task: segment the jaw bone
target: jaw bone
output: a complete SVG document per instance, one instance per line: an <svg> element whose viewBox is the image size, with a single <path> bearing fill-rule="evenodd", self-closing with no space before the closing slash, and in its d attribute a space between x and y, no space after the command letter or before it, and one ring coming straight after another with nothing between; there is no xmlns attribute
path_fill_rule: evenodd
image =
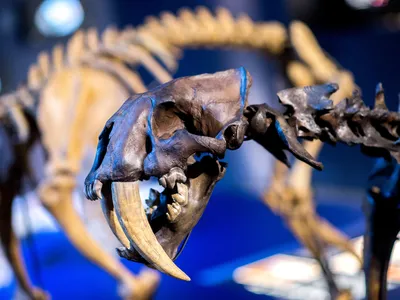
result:
<svg viewBox="0 0 400 300"><path fill-rule="evenodd" d="M114 233L124 246L117 249L118 255L128 260L141 263L164 272L180 279L189 280L171 261L175 261L185 244L191 231L200 219L207 205L216 183L224 176L226 169L226 164L215 159L210 156L205 156L201 158L188 160L188 168L186 173L188 181L185 183L177 182L173 190L167 189L161 193L151 190L147 203L153 210L151 214L145 213L138 191L138 181L122 183L120 182L106 183L102 191L105 201L105 214ZM169 220L168 213L168 204L180 206L182 212L173 220ZM143 235L143 227L147 232Z"/></svg>

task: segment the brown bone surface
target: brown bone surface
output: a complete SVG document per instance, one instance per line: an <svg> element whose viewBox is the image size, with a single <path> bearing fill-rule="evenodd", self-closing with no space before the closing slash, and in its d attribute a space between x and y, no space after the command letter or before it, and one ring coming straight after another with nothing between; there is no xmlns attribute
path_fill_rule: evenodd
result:
<svg viewBox="0 0 400 300"><path fill-rule="evenodd" d="M251 83L251 79L243 68L214 74L207 74L177 79L148 92L137 95L127 100L117 112L107 122L104 129L99 138L99 144L96 159L87 184L94 180L105 181L135 181L145 177L154 176L160 177L166 174L173 168L186 169L187 159L192 155L198 152L207 152L219 156L223 156L226 149L226 142L225 133L234 127L234 135L241 128L246 125L242 117L243 108L247 105L247 91ZM245 131L241 130L243 136Z"/></svg>
<svg viewBox="0 0 400 300"><path fill-rule="evenodd" d="M181 49L188 47L234 47L255 49L270 53L282 62L287 76L294 85L301 86L339 80L337 75L344 72L325 55L307 26L299 22L292 22L288 31L279 22L253 22L246 14L235 18L226 9L218 8L214 14L202 6L193 11L184 8L175 15L168 13L163 13L160 18L149 17L144 25L134 29L130 28L120 31L110 27L99 37L96 30L92 28L74 35L68 44L65 57L61 46L56 46L50 58L45 53L41 53L37 64L33 65L29 71L27 86L23 86L13 93L2 98L4 103L13 108L13 122L17 123L18 133L23 140L29 133L30 129L15 107L21 106L36 116L36 107L35 96L41 97L50 79L56 77L50 83L54 88L45 96L51 103L56 95L57 100L66 96L59 92L64 89L77 90L69 84L56 85L58 81L64 84L63 73L69 72L71 67L81 70L83 74L91 71L91 79L96 82L94 90L90 88L79 97L95 100L98 95L114 94L108 99L116 99L126 90L136 93L143 92L146 88L138 74L131 68L127 68L126 63L133 65L142 64L161 84L172 78L151 55L157 56L171 72L176 68ZM78 248L96 263L118 278L131 278L124 268L100 250L90 251L92 240L81 237L82 225L78 231L76 213L71 218L66 215L64 205L52 205L52 213L68 233ZM62 173L74 173L77 168L76 161L66 163L65 158L49 164L61 166L63 168L51 168L44 183L42 191L51 194L47 199L54 199L62 190L61 185L52 191L53 181L63 185L71 185L71 176L61 177ZM61 153L66 146L58 138L61 134L56 135L57 144L47 143L56 152ZM96 114L115 110L100 104L99 110L93 110L97 120L103 125L104 121ZM91 143L94 136L98 135L99 128L92 124L88 139ZM58 130L51 130L53 123L48 121L45 125L51 135ZM70 116L62 128L68 128L69 121L75 118L68 114L64 114ZM315 148L321 143L306 144ZM18 269L14 269L16 273L20 272L18 278L24 275ZM119 81L119 85L114 84L114 77ZM86 122L76 119L79 125ZM4 114L5 110L1 107L0 114ZM106 78L103 73L114 76ZM76 135L72 135L71 140L77 139ZM227 145L232 149L238 145ZM68 200L65 196L61 198L64 202ZM78 143L78 150L84 144ZM288 57L287 50L292 53ZM112 101L107 104L116 105ZM91 105L87 102L83 107ZM127 98L123 95L121 101ZM86 87L87 82L81 84ZM74 109L68 111L74 113ZM56 121L62 123L62 119Z"/></svg>
<svg viewBox="0 0 400 300"><path fill-rule="evenodd" d="M300 88L291 88L278 93L279 101L288 108L284 114L288 125L284 124L286 129L278 129L279 136L285 145L296 144L295 138L300 137L312 140L316 139L333 144L339 142L351 145L360 145L363 152L372 156L383 156L387 158L391 154L396 158L400 149L398 141L400 134L397 129L400 122L400 114L376 107L372 109L366 106L357 90L355 90L352 96L344 99L335 106L329 98L332 93L336 92L339 87L335 84L322 85ZM250 106L248 115L250 119L257 117L259 112L265 112L266 118L273 125L277 126L276 118L267 113L272 110L266 104ZM268 136L265 128L250 127L250 132L256 136L263 135ZM308 158L304 156L306 162L318 168L313 161L307 162Z"/></svg>
<svg viewBox="0 0 400 300"><path fill-rule="evenodd" d="M198 222L206 207L216 183L222 178L225 172L224 164L209 156L205 156L199 159L192 157L188 163L187 173L189 191L187 196L188 202L181 205L179 214L175 220L171 222L168 218L166 214L168 210L167 205L172 205L176 202L172 197L172 191L167 189L159 195L162 198L156 209L152 211L152 214L148 215L150 225L158 241L170 258L175 260L179 254L178 249L181 244L188 238L193 228ZM143 259L135 249L120 248L118 250L121 255L127 259L140 262L149 265L147 261ZM113 199L107 199L109 202Z"/></svg>
<svg viewBox="0 0 400 300"><path fill-rule="evenodd" d="M387 279L391 256L400 228L400 215L399 210L400 200L399 193L400 165L393 157L389 160L379 159L370 175L368 184L367 195L364 204L364 211L366 219L366 229L364 235L364 265L366 288L366 298L370 300L383 300L387 298Z"/></svg>
<svg viewBox="0 0 400 300"><path fill-rule="evenodd" d="M48 298L47 293L37 287L33 286L24 267L24 261L21 254L19 241L12 227L12 208L13 200L23 188L24 180L31 175L26 163L26 153L29 152L32 145L32 140L27 135L27 140L21 141L19 136L19 132L14 132L12 124L12 119L8 114L2 121L0 125L0 151L1 155L0 164L0 239L1 243L4 248L4 252L13 269L22 289L30 299L40 300L44 300ZM30 131L35 133L36 129L32 125Z"/></svg>
<svg viewBox="0 0 400 300"><path fill-rule="evenodd" d="M322 167L298 142L296 138L317 139L333 143L361 144L367 154L391 152L396 155L400 149L397 145L398 134L396 130L400 117L398 113L383 111L378 107L371 109L366 107L358 93L336 105L329 98L339 87L335 84L329 84L284 90L278 93L279 100L287 109L281 114L266 105L247 105L247 96L251 81L248 72L241 68L222 72L179 78L146 93L137 95L128 100L107 123L100 137L95 162L85 182L87 197L94 200L102 197L102 187L111 183L113 187L112 198L117 221L114 225L122 228L122 238L129 241L121 253L124 257L143 262L180 279L189 279L172 261L175 257L178 245L197 222L191 222L187 231L183 221L171 236L170 231L159 230L151 215L148 224L138 192L137 181L155 175L167 190L166 194L175 193L179 183L187 183L188 169L188 158L197 153L210 153L214 159L222 158L228 145L235 145L232 149L238 149L243 141L253 139L277 156L284 163L289 162L281 150L288 150L301 160L318 169ZM161 228L166 228L176 220L170 216L175 210L166 210ZM197 221L203 211L188 210L174 213L192 215ZM160 216L161 201L157 200L157 206L152 213ZM136 188L131 190L123 182L130 182ZM193 193L189 192L186 203L190 203ZM187 189L194 188L191 183Z"/></svg>
<svg viewBox="0 0 400 300"><path fill-rule="evenodd" d="M37 105L49 98L49 103L57 102L67 96L61 91L76 90L77 85L72 86L70 80L64 80L66 74L68 78L72 67L86 77L89 71L91 80L96 83L96 88L87 87L87 82L76 81L87 92L80 94L78 102L89 98L91 100L82 106L90 107L90 102L109 94L108 99L118 98L126 90L136 93L145 91L146 87L137 72L125 65L143 65L161 84L172 78L152 56L156 55L171 72L176 68L181 49L188 47L241 47L261 50L276 56L281 61L289 37L283 25L276 22L254 22L244 14L235 19L226 9L218 8L214 14L202 6L193 11L181 9L176 16L169 13L163 13L160 19L149 18L144 25L134 29L128 28L120 32L109 26L100 37L94 28L76 33L68 43L64 54L63 48L59 45L54 48L50 56L46 53L40 53L37 63L30 68L26 84L1 99L7 108L1 107L0 114L5 114L8 108L12 110L13 121L19 136L23 141L30 133L31 129L20 110L21 106L36 118ZM76 214L68 203L70 200L62 190L67 186L70 192L75 183L73 176L77 169L79 159L70 160L53 154L53 161L47 162L49 171L41 186L42 201L61 225L73 242L82 253L120 280L131 284L133 278L125 269L100 249L90 250L94 242L91 238L81 236L86 232ZM335 65L314 51L318 47L317 43L304 38L304 33L310 31L305 25L298 22L293 22L290 31L294 51L298 53L307 67L295 57L284 67L290 80L294 82L309 82L305 79L315 78L318 82L330 79L328 73L337 69ZM77 129L70 137L72 151L66 151L67 144L58 138L64 135L53 129L54 122L64 124L63 131L70 127L70 120L75 120L77 124L86 123L73 115L79 110L76 106L64 114L68 118L54 118L49 122L44 122L43 130L49 138L44 137L45 143L54 153L67 153L81 155L80 148L87 144L75 143L80 140L88 140L90 145L99 128L92 123L87 138L76 137ZM101 103L98 110L92 110L97 118L90 118L103 124L101 114L114 110ZM22 268L14 268L18 278L26 277ZM20 282L27 294L32 294L28 286ZM73 107L75 99L70 96L69 103ZM5 250L14 245L3 243ZM104 76L105 72L115 78ZM115 79L119 80L119 85L115 85ZM231 149L238 145L228 145ZM62 205L57 204L59 199Z"/></svg>
<svg viewBox="0 0 400 300"><path fill-rule="evenodd" d="M126 190L121 184L115 184L113 195L114 208L119 223L113 226L121 226L130 244L127 248L133 247L129 251L125 250L119 253L133 260L141 261L181 279L188 279L186 275L172 265L171 259L175 259L179 246L197 223L205 208L215 184L223 175L225 169L217 159L223 157L227 148L235 149L241 145L248 125L243 115L243 110L247 103L247 95L252 79L244 68L220 72L176 79L155 89L128 99L107 123L99 138L99 143L93 167L85 182L87 197L93 200L102 198L101 191L103 185L112 182L135 182L154 176L158 178L160 183L166 190L160 195L156 202L157 207L149 217L150 229L139 211L133 209L129 202L121 203L121 199L127 197ZM141 230L149 234L145 242L132 230ZM164 247L156 249L154 243L149 243L149 239ZM203 152L211 155L195 160ZM132 209L132 216L125 213L127 209ZM140 202L139 198L130 201ZM125 191L120 192L119 186Z"/></svg>
<svg viewBox="0 0 400 300"><path fill-rule="evenodd" d="M391 256L400 228L400 199L399 195L400 171L400 166L397 152L391 152L393 157L389 157L388 152L379 152L385 156L379 159L376 164L369 177L367 195L365 199L363 208L366 219L366 229L364 233L364 266L366 289L366 298L372 300L382 300L387 298L387 280ZM385 103L385 98L383 89L380 83L376 89L375 104L374 108L377 112L374 117L379 117L388 118L390 122L384 122L379 125L380 130L383 128L391 133L384 133L393 139L397 138L397 117L395 113L389 112Z"/></svg>

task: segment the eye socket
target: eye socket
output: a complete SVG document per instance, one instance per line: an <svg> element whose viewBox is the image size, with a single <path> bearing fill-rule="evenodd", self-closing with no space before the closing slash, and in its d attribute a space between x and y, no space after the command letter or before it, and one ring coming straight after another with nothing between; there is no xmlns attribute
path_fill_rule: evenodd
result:
<svg viewBox="0 0 400 300"><path fill-rule="evenodd" d="M162 103L157 106L154 111L152 121L152 130L155 137L161 139L166 139L172 136L176 130L185 128L183 122L177 114L177 110L175 106L175 103L171 102L165 102L167 103Z"/></svg>
<svg viewBox="0 0 400 300"><path fill-rule="evenodd" d="M154 111L152 121L152 130L155 137L159 139L169 139L176 131L184 129L191 134L199 135L214 136L214 132L218 132L220 130L213 130L220 127L219 122L209 115L203 115L201 120L197 119L189 113L182 111L176 106L174 102L166 102L158 105L157 106ZM205 129L202 125L203 120L207 125Z"/></svg>
<svg viewBox="0 0 400 300"><path fill-rule="evenodd" d="M177 112L176 114L182 121L186 130L190 133L198 135L201 135L201 133L197 128L196 123L192 116L189 116L182 113Z"/></svg>

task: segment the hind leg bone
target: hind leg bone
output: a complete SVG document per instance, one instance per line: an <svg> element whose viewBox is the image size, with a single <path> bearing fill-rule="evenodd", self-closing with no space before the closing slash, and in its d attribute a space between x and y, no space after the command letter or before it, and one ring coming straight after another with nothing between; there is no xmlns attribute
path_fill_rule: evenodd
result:
<svg viewBox="0 0 400 300"><path fill-rule="evenodd" d="M43 204L58 222L71 242L84 256L114 277L118 282L127 287L130 292L126 299L130 299L134 295L138 293L139 287L144 288L148 287L146 293L150 295L154 292L159 280L159 275L155 272L151 277L147 272L142 273L152 281L144 285L140 277L134 275L119 261L104 251L88 233L83 222L74 208L73 205L72 193L75 186L75 177L69 177L56 178L45 181L41 186L39 192L39 196Z"/></svg>

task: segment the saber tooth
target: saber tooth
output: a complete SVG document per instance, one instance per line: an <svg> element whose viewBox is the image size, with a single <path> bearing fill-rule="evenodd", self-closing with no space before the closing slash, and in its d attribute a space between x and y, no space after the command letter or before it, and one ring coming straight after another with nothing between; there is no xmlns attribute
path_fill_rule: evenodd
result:
<svg viewBox="0 0 400 300"><path fill-rule="evenodd" d="M159 270L173 277L190 282L190 279L182 270L177 267L158 242L147 220L139 192L139 184L137 180L136 182L112 182L112 196L114 205L119 221L124 232L131 244L141 255L145 259L153 266Z"/></svg>

